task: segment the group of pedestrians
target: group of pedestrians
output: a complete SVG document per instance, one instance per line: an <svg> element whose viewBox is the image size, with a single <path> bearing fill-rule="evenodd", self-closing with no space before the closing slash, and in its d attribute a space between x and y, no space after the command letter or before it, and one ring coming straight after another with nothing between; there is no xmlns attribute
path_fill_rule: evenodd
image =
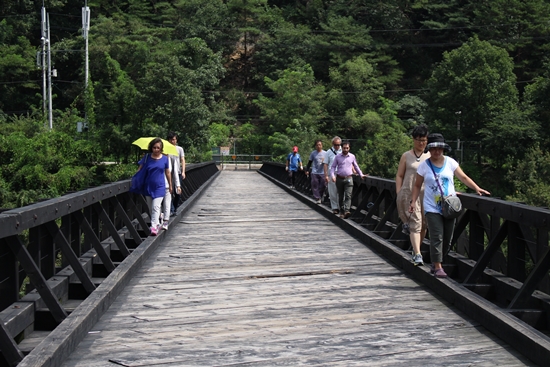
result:
<svg viewBox="0 0 550 367"><path fill-rule="evenodd" d="M151 224L150 231L151 235L156 236L160 230L167 230L170 216L175 215L181 196L181 184L185 176L185 156L183 148L177 145L177 135L174 133L170 133L166 139L177 148L178 156L163 154L164 144L162 138L155 138L151 140L148 146L148 153L144 155L138 163L139 165L138 171L143 169L146 170L146 195L145 195L149 208Z"/></svg>
<svg viewBox="0 0 550 367"><path fill-rule="evenodd" d="M451 151L442 134L436 133L429 134L428 126L421 124L412 129L413 147L401 155L396 175L396 200L398 212L404 231L409 234L412 250L412 261L416 266L425 264L421 252L421 244L429 231L431 270L435 277L442 278L448 277L442 266L444 250L450 248L456 219L443 218L442 211L443 197L456 196L454 181L455 176L469 188L473 190L479 195L491 195L488 191L481 188L461 170L458 161L443 154ZM332 140L332 148L323 152L321 140L315 141L315 150L311 153L305 174L311 177L311 185L315 201L320 204L327 186L332 212L346 219L351 215L350 211L353 186L352 175L357 174L362 178L366 176L361 172L354 155L350 152L350 143L335 136ZM295 184L295 172L304 168L296 146L287 158L287 170L289 174L289 184L293 188Z"/></svg>
<svg viewBox="0 0 550 367"><path fill-rule="evenodd" d="M333 213L340 214L340 218L349 218L351 214L351 198L353 190L353 174L358 174L361 178L365 177L358 165L355 156L350 151L350 141L344 141L337 136L332 139L332 147L328 150L324 152L322 140L315 140L315 150L311 151L305 173L311 180L311 186L314 198L318 204L320 204L327 188ZM291 188L295 187L296 172L303 169L303 164L300 156L298 153L298 147L294 146L292 153L288 155L286 163L286 169L288 172L289 184Z"/></svg>

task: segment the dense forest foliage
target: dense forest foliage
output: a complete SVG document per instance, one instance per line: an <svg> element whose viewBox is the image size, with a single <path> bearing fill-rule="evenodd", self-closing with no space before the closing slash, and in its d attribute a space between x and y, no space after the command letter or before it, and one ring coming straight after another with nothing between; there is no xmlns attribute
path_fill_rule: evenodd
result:
<svg viewBox="0 0 550 367"><path fill-rule="evenodd" d="M327 147L334 134L350 140L364 173L393 179L401 153L412 146L409 132L417 123L426 123L432 132L443 132L466 172L496 196L540 206L550 206L550 58L550 0L292 0L87 0L92 15L89 36L89 84L85 89L81 10L86 1L44 0L49 17L52 63L58 74L53 80L53 128L50 132L42 106L42 70L37 65L37 54L42 50L40 14L42 1L4 0L0 3L0 208L19 206L110 180L129 177L138 153L130 142L142 136L165 136L170 131L178 132L189 162L209 160L212 146L234 146L238 153L268 154L281 161L294 144L307 157L315 139L322 138ZM77 123L86 119L88 130L77 133ZM105 167L97 162L114 161L122 163Z"/></svg>

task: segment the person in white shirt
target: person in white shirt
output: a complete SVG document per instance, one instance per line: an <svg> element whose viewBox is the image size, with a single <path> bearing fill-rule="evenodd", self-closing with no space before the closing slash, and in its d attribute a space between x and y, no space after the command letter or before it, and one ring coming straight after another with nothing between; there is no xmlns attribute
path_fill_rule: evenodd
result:
<svg viewBox="0 0 550 367"><path fill-rule="evenodd" d="M420 164L417 170L417 175L413 189L409 212L412 213L416 210L417 200L424 183L424 195L423 202L430 240L430 256L435 277L446 279L447 275L442 267L444 250L450 247L456 219L447 219L442 216L442 196L456 195L454 184L454 176L479 195L491 195L488 191L481 188L469 177L463 172L457 161L452 158L444 156L443 152L450 152L451 148L446 142L442 134L435 133L428 135L427 149L431 156Z"/></svg>
<svg viewBox="0 0 550 367"><path fill-rule="evenodd" d="M178 151L178 165L179 167L177 173L179 176L180 183L183 187L183 181L185 178L185 168L186 170L185 161L185 154L183 148L177 144L178 137L176 133L170 132L167 137L167 140L175 146ZM174 196L171 205L171 215L175 215L176 209L180 205L181 195L181 189L179 193L174 192Z"/></svg>
<svg viewBox="0 0 550 367"><path fill-rule="evenodd" d="M332 140L332 147L326 151L324 165L324 169L325 181L327 184L331 207L334 214L339 214L339 209L338 194L336 186L336 183L331 180L330 181L329 172L335 157L342 152L341 147L341 143L342 141L340 137L336 136Z"/></svg>

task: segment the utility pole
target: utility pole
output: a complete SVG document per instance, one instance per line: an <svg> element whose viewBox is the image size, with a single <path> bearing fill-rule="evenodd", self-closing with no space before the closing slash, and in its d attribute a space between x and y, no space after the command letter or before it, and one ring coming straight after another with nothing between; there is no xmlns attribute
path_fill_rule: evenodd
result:
<svg viewBox="0 0 550 367"><path fill-rule="evenodd" d="M57 72L54 68L52 72L51 53L50 24L49 19L49 15L46 11L43 0L43 5L41 9L41 39L42 49L40 57L37 56L37 62L42 70L42 84L43 94L42 98L43 110L43 115L45 126L46 128L46 114L48 117L48 121L49 129L52 130L53 126L52 88L52 76L57 76Z"/></svg>
<svg viewBox="0 0 550 367"><path fill-rule="evenodd" d="M50 29L49 14L47 14L47 31L48 65L48 113L49 127L51 131L53 127L52 102L52 91L51 80L52 76L51 61L51 54Z"/></svg>
<svg viewBox="0 0 550 367"><path fill-rule="evenodd" d="M89 64L88 41L88 34L90 26L90 9L87 5L87 0L85 0L85 5L82 9L82 34L85 41L85 89L84 94L85 98L84 102L85 108L85 124L87 127L87 114L88 96Z"/></svg>
<svg viewBox="0 0 550 367"><path fill-rule="evenodd" d="M45 122L46 112L47 99L46 68L46 45L47 41L46 20L46 12L43 1L43 6L41 10L41 39L42 49L41 58L41 62L43 85L43 116Z"/></svg>
<svg viewBox="0 0 550 367"><path fill-rule="evenodd" d="M459 163L463 164L463 150L461 149L460 132L461 127L460 124L460 116L462 112L460 111L455 112L458 118L457 121L457 146L456 150L459 151L460 149L460 161Z"/></svg>

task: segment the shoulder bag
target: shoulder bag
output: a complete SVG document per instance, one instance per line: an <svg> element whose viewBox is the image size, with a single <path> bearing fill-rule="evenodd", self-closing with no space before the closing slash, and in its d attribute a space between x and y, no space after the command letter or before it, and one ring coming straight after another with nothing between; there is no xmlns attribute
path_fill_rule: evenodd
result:
<svg viewBox="0 0 550 367"><path fill-rule="evenodd" d="M435 180L439 188L441 195L442 214L444 218L449 219L453 219L458 217L462 212L462 204L460 198L457 196L451 196L453 195L445 196L444 194L438 178L432 165L430 160L428 163L434 175Z"/></svg>
<svg viewBox="0 0 550 367"><path fill-rule="evenodd" d="M147 172L145 168L149 154L146 154L144 160L142 167L139 171L135 173L131 180L131 183L129 191L133 193L140 194L146 196L147 194L146 190Z"/></svg>

